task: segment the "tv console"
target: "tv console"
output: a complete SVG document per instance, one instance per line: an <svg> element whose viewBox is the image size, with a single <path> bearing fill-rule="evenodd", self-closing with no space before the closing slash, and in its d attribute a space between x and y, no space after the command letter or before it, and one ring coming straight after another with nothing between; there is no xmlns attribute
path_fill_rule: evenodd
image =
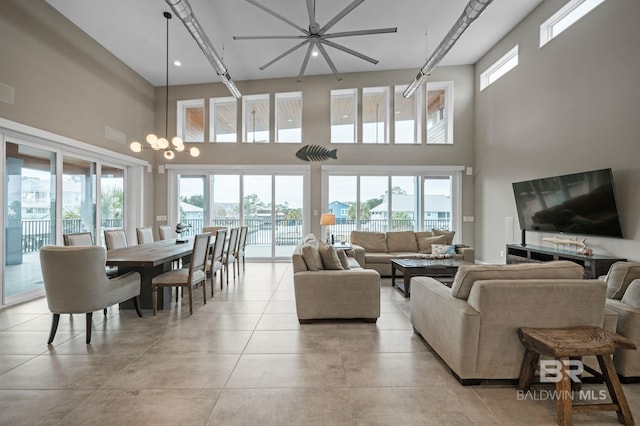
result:
<svg viewBox="0 0 640 426"><path fill-rule="evenodd" d="M508 244L506 247L506 264L524 263L541 262L557 260L565 260L572 261L584 267L584 279L594 279L606 274L612 264L618 261L627 261L625 259L599 255L588 256L577 254L573 251L556 249L551 247L546 247L531 245Z"/></svg>

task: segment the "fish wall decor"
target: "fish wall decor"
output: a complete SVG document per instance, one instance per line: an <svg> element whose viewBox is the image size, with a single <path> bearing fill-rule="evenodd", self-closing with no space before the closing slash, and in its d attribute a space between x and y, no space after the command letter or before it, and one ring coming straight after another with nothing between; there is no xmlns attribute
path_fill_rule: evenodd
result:
<svg viewBox="0 0 640 426"><path fill-rule="evenodd" d="M296 157L304 161L324 161L330 159L330 158L337 159L337 149L330 150L322 146L318 145L306 145L300 149L295 153Z"/></svg>

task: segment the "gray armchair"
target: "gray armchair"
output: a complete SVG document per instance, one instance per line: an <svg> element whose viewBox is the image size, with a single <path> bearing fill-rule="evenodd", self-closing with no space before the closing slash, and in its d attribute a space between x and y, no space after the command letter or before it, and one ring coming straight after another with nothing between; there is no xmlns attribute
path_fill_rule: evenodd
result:
<svg viewBox="0 0 640 426"><path fill-rule="evenodd" d="M138 297L140 293L140 274L136 272L128 273L109 280L105 274L106 252L105 248L100 246L45 246L40 249L40 260L46 295L49 308L53 315L51 330L48 343L52 343L57 330L60 314L86 313L86 343L89 344L91 340L92 313L118 303L132 299L138 316L143 317L138 302Z"/></svg>

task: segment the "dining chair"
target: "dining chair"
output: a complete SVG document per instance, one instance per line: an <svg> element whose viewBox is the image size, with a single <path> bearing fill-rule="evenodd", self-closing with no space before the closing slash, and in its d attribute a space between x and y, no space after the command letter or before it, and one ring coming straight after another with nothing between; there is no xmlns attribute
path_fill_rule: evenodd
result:
<svg viewBox="0 0 640 426"><path fill-rule="evenodd" d="M49 246L41 247L39 254L42 273L48 306L53 315L48 344L53 342L59 322L60 314L86 313L86 344L91 343L92 315L94 311L104 309L112 305L133 299L134 306L139 317L143 316L139 306L140 283L141 277L139 273L133 271L109 280L105 274L106 250L101 246Z"/></svg>
<svg viewBox="0 0 640 426"><path fill-rule="evenodd" d="M209 242L211 234L207 233L195 235L191 259L188 268L175 269L156 276L152 280L151 291L152 289L152 300L154 316L157 314L157 294L158 288L171 287L178 287L187 288L189 300L189 311L191 316L193 312L193 302L192 291L193 287L202 284L203 292L204 304L206 304L206 267L209 248Z"/></svg>
<svg viewBox="0 0 640 426"><path fill-rule="evenodd" d="M217 272L220 271L220 278L221 290L223 287L223 266L224 268L223 260L224 248L226 241L226 236L227 230L224 228L217 231L211 257L208 261L207 265L207 269L211 278L211 296L214 297L214 285Z"/></svg>
<svg viewBox="0 0 640 426"><path fill-rule="evenodd" d="M238 278L240 274L240 260L242 260L242 265L243 273L245 270L245 255L246 243L248 232L248 226L241 226L238 241L237 248L235 258L236 256L236 261L238 273Z"/></svg>
<svg viewBox="0 0 640 426"><path fill-rule="evenodd" d="M227 227L223 226L207 226L209 227L204 227L202 228L202 232L204 233L208 232L212 234L212 236L215 236L217 231L223 229L227 230Z"/></svg>
<svg viewBox="0 0 640 426"><path fill-rule="evenodd" d="M240 228L236 227L230 229L230 235L224 250L223 259L223 263L225 270L226 280L227 286L229 282L229 265L231 265L233 272L234 280L235 282L236 276L235 269L233 264L234 264L236 260L235 256L235 252L237 248L238 237Z"/></svg>
<svg viewBox="0 0 640 426"><path fill-rule="evenodd" d="M93 246L93 241L92 236L90 232L84 232L80 233L64 234L63 239L64 246Z"/></svg>
<svg viewBox="0 0 640 426"><path fill-rule="evenodd" d="M148 227L137 227L136 230L137 240L139 245L144 244L150 243L154 242L154 240L152 228Z"/></svg>
<svg viewBox="0 0 640 426"><path fill-rule="evenodd" d="M129 246L128 245L126 235L124 229L117 229L115 230L105 230L104 233L106 249L111 250Z"/></svg>
<svg viewBox="0 0 640 426"><path fill-rule="evenodd" d="M165 225L159 225L158 228L158 232L160 239L161 240L165 240L174 238L173 230L171 226Z"/></svg>

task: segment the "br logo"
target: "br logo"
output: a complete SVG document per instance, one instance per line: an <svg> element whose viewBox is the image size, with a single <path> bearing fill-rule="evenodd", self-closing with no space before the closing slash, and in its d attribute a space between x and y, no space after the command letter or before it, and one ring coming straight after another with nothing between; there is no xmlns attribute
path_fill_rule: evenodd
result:
<svg viewBox="0 0 640 426"><path fill-rule="evenodd" d="M540 368L540 383L556 383L562 380L563 365L567 367L565 373L573 382L580 383L580 375L584 370L583 362L579 360L539 360Z"/></svg>

